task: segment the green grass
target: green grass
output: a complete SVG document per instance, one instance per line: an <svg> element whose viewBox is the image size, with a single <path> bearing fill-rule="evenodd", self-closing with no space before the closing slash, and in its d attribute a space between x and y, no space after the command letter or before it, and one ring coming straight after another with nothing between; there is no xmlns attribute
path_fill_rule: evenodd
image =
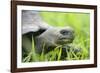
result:
<svg viewBox="0 0 100 73"><path fill-rule="evenodd" d="M89 54L90 56L90 50L89 52L90 48L90 14L86 13L69 13L53 12L40 12L40 14L43 20L49 24L55 27L58 27L56 26L60 27L71 26L75 31L75 38L72 44L71 42L71 45L75 48L81 48L81 52L77 53L74 53L73 50L68 51L70 52L66 51L67 53L66 61L67 60L83 60L88 59L90 58ZM35 54L34 41L32 37L32 50L28 55L28 56L23 59L23 62L35 62L40 61L38 62L43 61L60 61L60 59L62 51L62 46L58 46L55 48L53 49L55 50L48 52L50 53L44 54L44 53L43 51L40 55L36 53ZM68 49L73 49L71 48L70 48ZM44 47L43 50L45 49ZM45 44L44 45L45 47Z"/></svg>
<svg viewBox="0 0 100 73"><path fill-rule="evenodd" d="M45 45L43 43L44 46L41 54L37 54L35 51L34 41L32 37L32 42L33 46L32 44L32 49L30 53L29 52L28 56L23 59L23 62L38 62L51 61L61 61L60 57L61 59L62 47L63 46L58 46L55 48L53 48L55 49L46 54L44 54L44 51L45 47L44 49ZM75 53L73 52L73 48L70 48L69 47L70 51L66 51L67 53L66 52L67 56L65 60L69 61L67 60L84 60L89 58L87 51L88 50L83 50L84 48L84 46L81 52ZM75 46L74 45L76 44L73 45L72 43L71 46L73 46L74 48L78 48ZM68 48L67 48L67 49L68 49Z"/></svg>
<svg viewBox="0 0 100 73"><path fill-rule="evenodd" d="M23 62L37 62L50 61L61 61L60 57L61 59L62 47L63 46L58 46L55 48L53 48L55 49L46 54L45 55L43 50L45 49L44 47L41 54L37 54L35 51L35 49L33 45L34 45L33 42L34 44L34 40L32 40L32 45L33 43L32 47L33 46L31 51L28 55L28 56L23 59ZM66 60L68 61L69 60L81 60L88 59L88 55L85 50L82 50L82 52L75 53L73 52L73 48L69 48L70 50L71 51L67 51L66 50L67 54ZM74 47L74 45L72 44L70 45ZM75 48L76 48L76 47L75 46ZM68 48L67 47L67 49L68 49Z"/></svg>

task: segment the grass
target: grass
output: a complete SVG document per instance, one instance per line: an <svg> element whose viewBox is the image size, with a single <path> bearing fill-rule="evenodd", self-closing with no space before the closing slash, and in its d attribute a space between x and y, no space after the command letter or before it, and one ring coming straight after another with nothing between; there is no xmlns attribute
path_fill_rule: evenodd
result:
<svg viewBox="0 0 100 73"><path fill-rule="evenodd" d="M45 48L45 44L43 44L43 49L41 54L37 54L35 51L35 47L33 37L32 39L32 48L31 52L27 55L28 56L24 58L23 61L24 62L37 62L50 61L63 61L59 58L61 58L62 50L62 46L61 45L56 47L57 48L53 48L55 49L46 54L44 54L44 48L45 50L44 46ZM66 61L71 60L84 60L89 58L87 51L88 50L84 50L84 46L81 52L75 53L73 50L74 47L75 49L76 48L78 47L74 46L76 44L72 45L74 44L71 44L72 47L73 45L73 48L71 48L67 48L65 49L70 49L70 51L65 51L67 52L67 56L65 60L68 60Z"/></svg>
<svg viewBox="0 0 100 73"><path fill-rule="evenodd" d="M86 13L69 13L53 12L40 12L40 14L44 21L51 25L55 27L60 26L60 27L71 26L75 31L75 38L73 42L74 43L69 44L75 48L81 48L81 52L75 53L73 52L72 48L68 48L72 50L68 51L67 52L66 50L67 54L66 60L82 60L89 59L90 57L90 50L89 52L90 48L90 14ZM55 50L48 52L50 53L44 54L44 53L42 50L42 53L40 55L36 53L35 52L34 41L32 37L32 50L23 60L23 62L36 62L40 61L38 62L45 61L62 61L60 60L62 51L62 46L58 46L55 48L53 49ZM43 46L43 50L46 49ZM45 47L45 44L44 45Z"/></svg>

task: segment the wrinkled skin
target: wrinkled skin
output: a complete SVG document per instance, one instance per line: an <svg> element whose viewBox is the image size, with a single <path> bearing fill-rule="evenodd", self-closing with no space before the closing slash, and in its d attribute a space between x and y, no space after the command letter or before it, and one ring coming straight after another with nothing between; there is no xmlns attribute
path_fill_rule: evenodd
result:
<svg viewBox="0 0 100 73"><path fill-rule="evenodd" d="M56 28L50 28L48 29L40 35L36 37L35 38L35 39L36 49L37 47L36 51L37 53L41 53L43 48L43 45L45 45L44 48L45 49L45 53L49 52L49 51L58 46L62 45L66 45L73 42L74 37L74 33L73 29L69 27L63 28L58 28L54 27Z"/></svg>

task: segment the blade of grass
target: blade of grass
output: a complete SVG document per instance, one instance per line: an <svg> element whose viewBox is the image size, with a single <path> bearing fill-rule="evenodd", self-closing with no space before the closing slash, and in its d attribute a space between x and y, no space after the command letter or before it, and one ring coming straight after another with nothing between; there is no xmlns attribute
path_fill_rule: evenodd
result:
<svg viewBox="0 0 100 73"><path fill-rule="evenodd" d="M32 52L31 50L32 54L32 60L37 61L38 61L37 55L36 55L34 42L33 35L32 38Z"/></svg>
<svg viewBox="0 0 100 73"><path fill-rule="evenodd" d="M45 48L45 43L43 43L43 45L42 52L40 56L40 60L43 61L45 60L44 50Z"/></svg>
<svg viewBox="0 0 100 73"><path fill-rule="evenodd" d="M61 57L62 52L62 48L61 46L58 54L58 59L57 60L59 61Z"/></svg>

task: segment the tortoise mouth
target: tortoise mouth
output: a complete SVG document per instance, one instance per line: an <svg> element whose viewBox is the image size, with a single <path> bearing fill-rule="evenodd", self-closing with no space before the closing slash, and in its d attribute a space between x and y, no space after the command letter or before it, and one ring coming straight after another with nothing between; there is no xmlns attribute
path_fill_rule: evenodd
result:
<svg viewBox="0 0 100 73"><path fill-rule="evenodd" d="M63 38L59 38L59 40L69 40L73 38L68 37L70 38L66 37L61 37Z"/></svg>
<svg viewBox="0 0 100 73"><path fill-rule="evenodd" d="M66 44L71 43L73 42L74 38L68 38L62 37L64 38L59 38L56 43L62 45Z"/></svg>
<svg viewBox="0 0 100 73"><path fill-rule="evenodd" d="M57 39L60 41L70 41L74 40L74 36L69 36L67 37L61 37Z"/></svg>

